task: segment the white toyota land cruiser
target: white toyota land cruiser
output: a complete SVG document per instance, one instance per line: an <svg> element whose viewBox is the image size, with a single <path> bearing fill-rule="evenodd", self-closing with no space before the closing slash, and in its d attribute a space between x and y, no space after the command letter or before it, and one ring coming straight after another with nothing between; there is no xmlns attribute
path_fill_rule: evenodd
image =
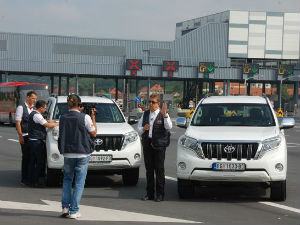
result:
<svg viewBox="0 0 300 225"><path fill-rule="evenodd" d="M123 183L126 185L136 185L139 178L139 168L141 164L141 143L138 133L129 125L138 122L133 118L129 118L128 124L123 114L115 102L105 97L97 97L81 96L81 101L86 113L94 106L97 110L96 114L97 136L94 140L94 152L92 153L88 168L89 172L93 172L110 175L114 174L118 174L122 175ZM45 165L46 182L48 186L53 186L59 184L63 165L63 156L59 152L57 143L59 132L58 126L57 128L47 130L46 145L47 152L46 167ZM58 96L56 97L50 97L48 101L48 106L47 119L51 119L59 121L60 116L68 111L67 100L67 96Z"/></svg>
<svg viewBox="0 0 300 225"><path fill-rule="evenodd" d="M283 118L280 125L267 97L249 96L210 96L202 99L198 105L184 135L179 138L177 152L177 166L178 188L179 196L183 198L192 197L194 193L196 181L223 181L228 182L232 181L243 182L265 182L270 184L271 191L270 198L275 201L284 201L286 197L287 152L287 147L283 129L294 127L295 123L294 118ZM186 126L186 118L177 118L176 122L177 126Z"/></svg>

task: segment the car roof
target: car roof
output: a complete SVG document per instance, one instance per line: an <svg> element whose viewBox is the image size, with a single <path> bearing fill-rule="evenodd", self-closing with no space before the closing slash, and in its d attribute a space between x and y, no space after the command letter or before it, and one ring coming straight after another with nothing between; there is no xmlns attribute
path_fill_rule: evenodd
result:
<svg viewBox="0 0 300 225"><path fill-rule="evenodd" d="M201 104L205 104L224 103L238 103L255 104L267 104L267 102L265 98L264 97L256 96L209 96L211 97L204 98L204 99Z"/></svg>
<svg viewBox="0 0 300 225"><path fill-rule="evenodd" d="M81 100L81 102L86 103L115 103L112 100L106 97L90 96L80 96ZM67 97L69 96L58 96L56 97L57 99L57 103L63 103L67 102Z"/></svg>

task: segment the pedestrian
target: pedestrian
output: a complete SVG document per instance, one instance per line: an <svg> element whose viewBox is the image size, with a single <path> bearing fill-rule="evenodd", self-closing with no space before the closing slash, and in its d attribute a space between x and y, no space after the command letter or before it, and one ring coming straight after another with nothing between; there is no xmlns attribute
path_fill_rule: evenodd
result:
<svg viewBox="0 0 300 225"><path fill-rule="evenodd" d="M68 96L67 103L70 110L68 113L64 114L60 117L59 134L58 144L60 153L64 155L64 161L63 172L64 176L63 180L62 203L62 212L61 217L67 217L73 219L75 219L81 216L79 212L79 206L85 183L90 155L93 151L93 143L91 137L96 137L97 131L95 116L95 109L91 109L91 116L80 112L82 109L80 96L73 94ZM74 179L74 189L72 192L72 185Z"/></svg>
<svg viewBox="0 0 300 225"><path fill-rule="evenodd" d="M30 183L29 180L28 174L29 175L28 169L29 171L30 155L30 150L28 144L28 120L29 114L33 111L33 107L37 99L37 93L33 91L29 91L26 95L26 101L21 104L17 107L15 117L16 124L16 128L19 138L19 142L21 146L22 157L21 168L21 184L23 185L27 185Z"/></svg>
<svg viewBox="0 0 300 225"><path fill-rule="evenodd" d="M154 200L159 202L164 200L165 171L164 168L165 152L170 142L170 131L169 131L172 127L172 123L170 118L167 112L167 106L164 102L161 109L159 108L160 104L160 96L157 94L151 94L149 102L149 110L145 111L143 115L140 119L138 125L138 133L142 136L142 140L144 159L146 171L147 186L146 188L147 194L141 198L144 200ZM154 172L156 177L156 186L154 183ZM154 186L157 188L154 191ZM156 197L154 198L156 191Z"/></svg>
<svg viewBox="0 0 300 225"><path fill-rule="evenodd" d="M43 100L38 100L35 105L35 109L30 113L28 121L28 143L30 150L29 178L31 176L31 185L34 187L42 187L45 183L40 179L44 179L44 174L46 154L45 140L46 138L46 128L52 128L60 124L55 121L46 121L42 115L47 110L47 103Z"/></svg>

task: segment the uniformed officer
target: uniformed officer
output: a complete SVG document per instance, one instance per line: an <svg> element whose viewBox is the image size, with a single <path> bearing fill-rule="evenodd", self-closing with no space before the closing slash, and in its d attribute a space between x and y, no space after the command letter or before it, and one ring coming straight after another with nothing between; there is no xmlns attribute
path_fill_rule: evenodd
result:
<svg viewBox="0 0 300 225"><path fill-rule="evenodd" d="M21 146L22 155L21 170L21 184L29 184L30 182L28 175L29 175L30 152L30 150L28 146L28 120L29 114L33 111L33 107L37 99L37 95L35 91L30 91L27 93L26 100L22 104L17 107L15 116L16 124L16 128L19 138L19 142Z"/></svg>
<svg viewBox="0 0 300 225"><path fill-rule="evenodd" d="M162 108L159 108L160 104L160 96L157 94L151 94L149 102L149 110L145 111L138 124L138 131L142 136L142 140L144 159L146 171L147 185L147 194L141 200L154 200L155 192L156 192L156 196L155 201L159 202L164 200L164 195L165 175L164 164L166 147L170 144L170 133L169 131L172 127L172 123L170 118L167 112L167 107L166 103L163 103ZM156 177L156 191L154 189L154 172Z"/></svg>
<svg viewBox="0 0 300 225"><path fill-rule="evenodd" d="M80 217L79 209L79 205L84 188L90 155L93 151L93 143L90 137L96 137L97 131L95 116L95 109L92 109L91 116L80 112L82 110L80 97L74 94L68 96L67 104L70 110L67 114L60 116L59 137L58 145L60 153L64 155L64 163L63 172L64 176L63 181L62 206L62 217L67 217L73 219ZM73 179L75 179L74 185L74 189L72 192L72 187Z"/></svg>
<svg viewBox="0 0 300 225"><path fill-rule="evenodd" d="M31 185L35 187L41 187L45 184L39 181L40 177L44 176L46 153L45 141L46 137L46 128L52 128L60 124L55 121L47 121L43 118L42 114L47 110L47 103L43 100L39 100L36 102L35 109L30 114L28 120L28 143L30 150L30 158L29 173L29 177L31 177Z"/></svg>

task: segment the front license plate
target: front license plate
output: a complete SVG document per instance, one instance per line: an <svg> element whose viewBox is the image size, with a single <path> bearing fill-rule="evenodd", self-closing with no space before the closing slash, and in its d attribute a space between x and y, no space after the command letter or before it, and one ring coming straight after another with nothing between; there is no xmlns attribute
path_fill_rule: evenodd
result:
<svg viewBox="0 0 300 225"><path fill-rule="evenodd" d="M242 171L246 169L246 167L245 163L213 163L212 166L213 170L219 170L236 171Z"/></svg>
<svg viewBox="0 0 300 225"><path fill-rule="evenodd" d="M112 155L92 155L90 159L89 163L108 163L112 161Z"/></svg>

